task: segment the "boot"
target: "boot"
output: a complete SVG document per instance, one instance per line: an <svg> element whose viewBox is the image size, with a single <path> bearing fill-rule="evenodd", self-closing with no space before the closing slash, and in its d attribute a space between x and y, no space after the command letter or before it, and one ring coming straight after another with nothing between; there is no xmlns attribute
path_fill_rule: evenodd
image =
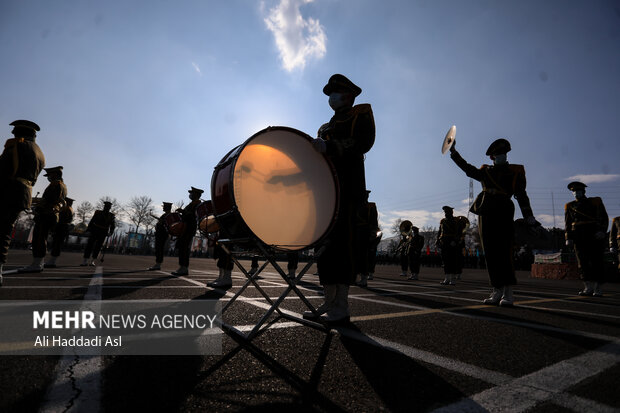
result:
<svg viewBox="0 0 620 413"><path fill-rule="evenodd" d="M52 256L45 262L44 267L45 268L56 268L56 263L57 257L53 256Z"/></svg>
<svg viewBox="0 0 620 413"><path fill-rule="evenodd" d="M370 280L373 280L374 276L374 273L369 273L368 278L366 279Z"/></svg>
<svg viewBox="0 0 620 413"><path fill-rule="evenodd" d="M29 266L23 267L18 270L19 273L37 273L42 271L43 269L43 257L35 257L32 262Z"/></svg>
<svg viewBox="0 0 620 413"><path fill-rule="evenodd" d="M88 266L88 258L84 258L81 264L79 265L82 266Z"/></svg>
<svg viewBox="0 0 620 413"><path fill-rule="evenodd" d="M161 270L161 263L154 263L156 264L148 268L149 271L160 270Z"/></svg>
<svg viewBox="0 0 620 413"><path fill-rule="evenodd" d="M368 277L366 274L361 274L361 276L360 281L356 283L358 286L363 287L367 287L367 283Z"/></svg>
<svg viewBox="0 0 620 413"><path fill-rule="evenodd" d="M483 300L484 305L485 304L492 305L497 305L500 301L502 296L503 290L498 288L493 288L493 290L489 298Z"/></svg>
<svg viewBox="0 0 620 413"><path fill-rule="evenodd" d="M445 274L445 279L439 284L446 285L455 285L455 284L452 280L452 274Z"/></svg>
<svg viewBox="0 0 620 413"><path fill-rule="evenodd" d="M406 271L402 271L400 274L400 276L405 276L406 277L407 276L407 272Z"/></svg>
<svg viewBox="0 0 620 413"><path fill-rule="evenodd" d="M213 288L226 289L228 289L232 287L232 270L222 269L221 270L221 277L211 283L210 284L209 286Z"/></svg>
<svg viewBox="0 0 620 413"><path fill-rule="evenodd" d="M604 284L600 282L596 282L594 283L593 294L591 294L595 297L601 297L603 296L602 289L602 284Z"/></svg>
<svg viewBox="0 0 620 413"><path fill-rule="evenodd" d="M207 283L208 288L209 287L213 287L214 283L219 281L223 278L224 270L223 268L219 268L219 274L217 279L213 281Z"/></svg>
<svg viewBox="0 0 620 413"><path fill-rule="evenodd" d="M461 275L463 274L458 273L460 274L456 274L455 279L457 280L461 280Z"/></svg>
<svg viewBox="0 0 620 413"><path fill-rule="evenodd" d="M418 274L416 273L412 273L410 277L407 279L412 280L418 280Z"/></svg>
<svg viewBox="0 0 620 413"><path fill-rule="evenodd" d="M503 291L503 295L499 303L500 306L513 306L514 304L513 296L512 287L511 285L508 285L504 287Z"/></svg>
<svg viewBox="0 0 620 413"><path fill-rule="evenodd" d="M319 316L326 313L335 303L337 288L337 284L327 284L323 286L324 294L324 302L320 306L316 308L316 312ZM311 311L305 311L303 314L303 318L309 320L315 321L319 318Z"/></svg>
<svg viewBox="0 0 620 413"><path fill-rule="evenodd" d="M580 296L592 296L593 294L593 285L594 283L590 281L584 281L584 289L577 294Z"/></svg>
<svg viewBox="0 0 620 413"><path fill-rule="evenodd" d="M327 323L333 325L340 325L350 323L350 316L348 299L349 285L347 284L336 284L336 294L334 304L321 319Z"/></svg>
<svg viewBox="0 0 620 413"><path fill-rule="evenodd" d="M180 266L177 270L171 273L172 275L179 276L183 276L188 275L188 267L184 266Z"/></svg>

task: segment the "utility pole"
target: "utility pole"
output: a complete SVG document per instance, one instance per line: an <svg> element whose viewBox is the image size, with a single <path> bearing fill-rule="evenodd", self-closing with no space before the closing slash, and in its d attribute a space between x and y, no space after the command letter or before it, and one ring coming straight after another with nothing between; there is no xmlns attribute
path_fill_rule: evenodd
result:
<svg viewBox="0 0 620 413"><path fill-rule="evenodd" d="M553 190L551 193L552 206L553 222L553 228L556 228L556 219L555 210L554 199Z"/></svg>
<svg viewBox="0 0 620 413"><path fill-rule="evenodd" d="M470 178L469 183L469 198L468 200L469 207L470 209L473 204L474 199L473 190L473 180L474 179ZM469 221L470 217L470 212L468 208L468 210L467 218Z"/></svg>

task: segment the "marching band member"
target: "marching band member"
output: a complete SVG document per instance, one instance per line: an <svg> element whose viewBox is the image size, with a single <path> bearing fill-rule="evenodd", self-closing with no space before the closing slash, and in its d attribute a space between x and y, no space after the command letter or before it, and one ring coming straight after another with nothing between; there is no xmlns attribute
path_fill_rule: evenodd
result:
<svg viewBox="0 0 620 413"><path fill-rule="evenodd" d="M87 230L90 234L84 251L83 262L79 265L84 266L90 265L94 266L97 258L103 246L105 239L115 231L115 215L111 211L112 203L108 201L105 201L103 210L96 210L88 225Z"/></svg>
<svg viewBox="0 0 620 413"><path fill-rule="evenodd" d="M455 285L453 279L460 279L462 272L463 256L464 238L469 225L467 218L462 216L454 217L453 212L453 208L449 206L442 206L445 216L440 222L436 246L441 249L441 254L443 263L445 278L440 284L445 285Z"/></svg>
<svg viewBox="0 0 620 413"><path fill-rule="evenodd" d="M565 231L566 245L574 248L581 277L584 283L584 288L578 295L593 296L598 297L602 296L602 285L605 281L604 262L605 239L609 220L605 207L600 197L586 197L585 192L586 184L574 181L568 184L568 189L573 192L575 200L565 204Z"/></svg>
<svg viewBox="0 0 620 413"><path fill-rule="evenodd" d="M620 216L613 218L611 228L609 239L610 252L619 254L616 259L618 260L618 269L620 269Z"/></svg>
<svg viewBox="0 0 620 413"><path fill-rule="evenodd" d="M334 111L334 115L328 123L321 126L318 133L318 138L313 140L314 149L326 155L333 163L339 178L340 190L340 200L337 220L329 236L323 253L317 260L319 277L325 293L325 302L317 309L317 313L327 313L323 320L329 323L347 323L350 319L348 300L349 286L355 282L355 260L368 251L356 251L358 245L355 232L359 221L367 209L367 200L364 164L364 154L370 150L375 141L375 126L371 106L367 104L354 105L355 99L363 90L341 74L333 74L323 89L323 93L329 97L329 105ZM313 312L307 312L303 315L308 318L314 318Z"/></svg>
<svg viewBox="0 0 620 413"><path fill-rule="evenodd" d="M47 268L56 268L56 259L60 256L62 247L69 234L74 217L74 212L72 207L74 200L68 197L65 197L65 204L61 209L59 213L58 222L53 232L52 240L51 257L45 262L44 267Z"/></svg>
<svg viewBox="0 0 620 413"><path fill-rule="evenodd" d="M452 145L450 149L452 159L468 176L481 182L483 188L469 211L479 215L479 228L482 245L485 255L489 277L493 290L489 298L482 301L486 304L509 306L513 306L513 297L512 286L516 284L513 249L514 237L514 205L511 199L513 196L517 199L523 216L528 224L533 227L541 225L534 218L526 188L525 170L523 165L509 164L507 160L507 154L511 149L510 143L505 139L497 139L488 147L486 154L493 161L493 165L482 165L479 169L466 162L456 150L456 144Z"/></svg>
<svg viewBox="0 0 620 413"><path fill-rule="evenodd" d="M182 235L179 236L176 241L176 247L178 248L179 260L179 267L176 271L172 272L172 275L182 276L188 274L189 261L191 249L191 244L197 229L196 214L195 212L196 208L201 202L200 198L204 190L192 187L188 191L191 202L182 209L177 210L181 215L182 220L185 225L185 229Z"/></svg>
<svg viewBox="0 0 620 413"><path fill-rule="evenodd" d="M62 166L58 166L51 168L45 168L45 175L50 183L46 188L41 198L34 208L34 220L35 224L33 229L32 242L33 262L28 266L19 269L19 273L36 272L41 272L44 267L43 260L47 251L47 239L50 231L54 230L59 220L59 213L65 204L65 198L67 194L67 188L62 179Z"/></svg>
<svg viewBox="0 0 620 413"><path fill-rule="evenodd" d="M164 256L164 249L167 241L169 237L168 231L166 227L166 217L171 213L172 203L168 202L163 202L162 207L164 212L158 219L157 223L155 227L155 253L156 263L152 266L147 269L151 271L156 270L160 270L163 262Z"/></svg>
<svg viewBox="0 0 620 413"><path fill-rule="evenodd" d="M5 142L4 149L0 157L0 193L2 197L0 204L0 285L2 285L2 268L6 261L11 240L11 232L20 212L31 207L32 199L32 188L45 164L45 157L36 142L36 132L41 130L36 123L26 120L16 120L9 125L13 127L12 133L14 137Z"/></svg>

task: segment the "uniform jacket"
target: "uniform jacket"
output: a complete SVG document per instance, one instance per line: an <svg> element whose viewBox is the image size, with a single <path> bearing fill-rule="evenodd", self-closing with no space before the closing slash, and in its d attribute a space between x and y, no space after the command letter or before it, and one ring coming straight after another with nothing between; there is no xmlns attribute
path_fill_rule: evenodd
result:
<svg viewBox="0 0 620 413"><path fill-rule="evenodd" d="M43 154L39 147L34 140L29 140L22 138L13 138L6 141L3 152L0 156L0 191L3 195L3 202L8 203L11 209L23 210L31 207L32 189L41 171L45 165L45 159Z"/></svg>
<svg viewBox="0 0 620 413"><path fill-rule="evenodd" d="M319 129L319 138L325 139L327 149L326 154L333 162L339 179L341 196L349 199L366 200L366 188L364 164L364 154L372 148L375 138L375 127L373 114L370 104L360 104L341 112L336 112L329 122Z"/></svg>
<svg viewBox="0 0 620 413"><path fill-rule="evenodd" d="M101 210L96 210L91 220L88 225L88 231L98 234L113 234L115 227L115 214Z"/></svg>
<svg viewBox="0 0 620 413"><path fill-rule="evenodd" d="M620 250L620 216L613 218L612 223L609 240L609 244L610 248L615 248L619 250Z"/></svg>
<svg viewBox="0 0 620 413"><path fill-rule="evenodd" d="M35 210L35 215L58 215L65 204L65 198L67 195L67 188L62 179L59 179L51 182L46 188L40 200L37 204Z"/></svg>
<svg viewBox="0 0 620 413"><path fill-rule="evenodd" d="M592 237L597 232L601 232L606 233L609 222L609 219L604 205L600 197L587 197L570 202L565 205L565 235L567 240L575 240L583 237L588 238Z"/></svg>
<svg viewBox="0 0 620 413"><path fill-rule="evenodd" d="M484 215L498 213L506 208L514 209L511 199L513 195L517 200L524 218L533 216L529 198L526 192L526 183L525 170L523 165L514 164L494 165L487 165L485 164L478 168L466 162L456 150L450 154L452 159L468 176L482 183L482 192L478 197L470 211L479 215ZM483 210L476 210L475 206L480 202L484 205Z"/></svg>
<svg viewBox="0 0 620 413"><path fill-rule="evenodd" d="M469 222L466 217L462 216L457 216L450 219L444 217L440 222L437 243L449 243L453 241L457 243L463 243L466 231L469 226Z"/></svg>
<svg viewBox="0 0 620 413"><path fill-rule="evenodd" d="M60 210L59 215L59 224L65 224L67 225L72 223L74 218L74 212L71 206L67 205L66 205Z"/></svg>

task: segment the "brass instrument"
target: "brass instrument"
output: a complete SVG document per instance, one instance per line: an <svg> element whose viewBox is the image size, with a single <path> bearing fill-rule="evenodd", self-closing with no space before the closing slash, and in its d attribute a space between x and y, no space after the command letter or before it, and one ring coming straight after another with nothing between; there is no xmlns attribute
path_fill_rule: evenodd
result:
<svg viewBox="0 0 620 413"><path fill-rule="evenodd" d="M405 220L400 223L399 230L401 234L401 239L399 244L396 250L397 254L399 252L405 253L403 254L408 255L411 246L411 242L413 239L413 226L412 222L408 220Z"/></svg>

